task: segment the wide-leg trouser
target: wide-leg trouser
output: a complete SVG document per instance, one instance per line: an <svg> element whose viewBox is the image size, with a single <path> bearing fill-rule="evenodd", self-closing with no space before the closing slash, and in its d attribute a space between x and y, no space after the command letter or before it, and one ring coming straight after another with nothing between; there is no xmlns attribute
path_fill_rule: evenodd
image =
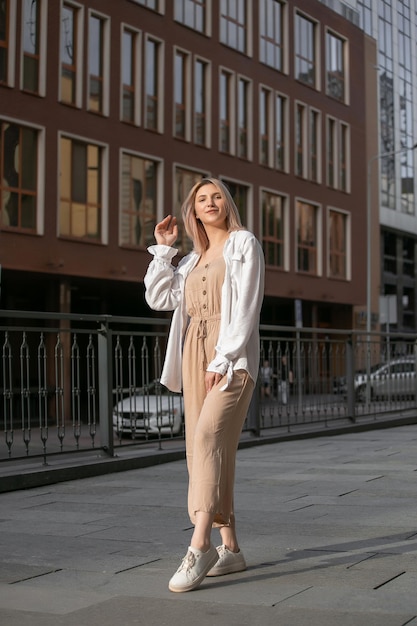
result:
<svg viewBox="0 0 417 626"><path fill-rule="evenodd" d="M204 377L199 373L197 385L195 373L191 380L184 379L183 385L185 420L187 465L189 474L188 509L191 522L195 524L195 514L198 510L215 514L213 526L229 525L234 515L233 506L233 494L235 478L235 469L236 453L242 428L246 417L255 384L245 370L236 370L233 374L233 378L226 390L220 390L226 381L225 377L206 395Z"/></svg>

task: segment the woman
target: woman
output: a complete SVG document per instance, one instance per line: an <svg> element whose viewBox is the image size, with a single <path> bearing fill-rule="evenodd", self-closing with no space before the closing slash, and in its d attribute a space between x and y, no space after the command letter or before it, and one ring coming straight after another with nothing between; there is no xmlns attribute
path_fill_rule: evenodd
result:
<svg viewBox="0 0 417 626"><path fill-rule="evenodd" d="M173 247L178 235L176 217L168 216L156 225L154 233L157 244L148 249L154 257L145 276L146 299L151 308L158 310L174 310L161 379L161 383L173 391L183 390L185 421L187 467L189 475L188 510L194 529L188 551L177 571L169 582L169 589L174 592L189 591L198 587L206 575L213 576L245 570L246 564L237 540L233 507L233 493L236 451L258 373L259 363L259 315L263 297L264 265L262 249L253 234L243 229L236 206L227 188L217 179L205 178L193 186L181 209L186 232L193 242L195 249L174 268L171 261L178 251ZM211 531L214 526L219 528L223 544L216 549L211 543Z"/></svg>

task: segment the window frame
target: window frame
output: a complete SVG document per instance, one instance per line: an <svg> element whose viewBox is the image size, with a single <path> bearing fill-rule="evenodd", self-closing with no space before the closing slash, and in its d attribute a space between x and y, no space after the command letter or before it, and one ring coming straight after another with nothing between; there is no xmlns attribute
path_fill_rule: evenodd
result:
<svg viewBox="0 0 417 626"><path fill-rule="evenodd" d="M288 74L288 3L284 0L260 0L259 7L259 62L284 74ZM280 5L281 30L280 35L280 41L277 41L276 37L269 37L263 31L264 24L268 23L267 10L267 5L272 2L271 6ZM276 49L280 50L281 63L268 63L267 53L263 54L263 48L269 44L274 48L275 52L274 57L276 56ZM273 11L275 18L275 11Z"/></svg>
<svg viewBox="0 0 417 626"><path fill-rule="evenodd" d="M164 130L163 103L164 71L164 50L165 42L154 36L146 33L144 40L144 57L143 96L144 100L143 111L143 127L147 130L161 134ZM156 102L155 111L156 118L155 123L155 127L149 125L148 109L147 105L148 99L148 66L149 68L148 45L150 42L154 43L156 52L155 57L155 64L156 76L153 76L157 94L152 98Z"/></svg>
<svg viewBox="0 0 417 626"><path fill-rule="evenodd" d="M295 8L294 25L294 74L295 80L318 91L320 87L321 76L320 69L320 23L311 16ZM310 23L312 28L312 49L313 57L311 60L308 56L304 56L299 49L299 45L300 39L298 31L298 20L301 19ZM313 68L313 77L312 81L301 79L298 67L300 63L305 63ZM306 40L303 44L307 45Z"/></svg>
<svg viewBox="0 0 417 626"><path fill-rule="evenodd" d="M62 239L68 239L94 245L108 245L108 182L109 178L108 174L109 170L109 144L63 131L58 131L58 163L57 208L58 212L57 219L57 238ZM60 180L62 176L61 141L68 138L70 141L98 147L100 150L100 162L101 168L100 191L101 201L100 222L99 237L96 239L85 237L80 237L70 234L63 234L60 232L61 224L61 187Z"/></svg>
<svg viewBox="0 0 417 626"><path fill-rule="evenodd" d="M304 275L322 277L322 257L320 253L322 249L322 204L299 197L295 197L295 264L296 272ZM314 210L314 225L315 245L313 246L299 244L299 214L301 205L312 207ZM314 253L315 263L315 271L300 269L299 258L299 253L303 250L307 251L308 256L312 252Z"/></svg>
<svg viewBox="0 0 417 626"><path fill-rule="evenodd" d="M86 109L92 113L106 117L109 117L109 96L110 58L110 39L111 21L109 16L94 10L88 8L87 23L87 34L88 38L87 45L87 68L86 77L87 81L86 90ZM102 27L101 36L102 34L101 49L101 65L102 63L101 75L97 76L91 73L90 64L90 38L91 34L90 27L90 22L91 18L97 18L100 22ZM101 105L97 111L91 104L91 86L93 78L102 84L101 95Z"/></svg>
<svg viewBox="0 0 417 626"><path fill-rule="evenodd" d="M261 221L261 226L262 246L265 256L265 263L269 270L270 269L285 271L289 271L289 250L290 246L288 245L289 239L289 198L288 194L281 193L271 189L262 187L260 189L260 198L259 205L261 208L261 213L260 217ZM265 218L264 195L266 193L269 197L273 196L281 199L282 215L282 240L270 234L266 235L265 230L266 216ZM268 263L268 257L265 242L269 242L275 245L282 245L282 265L273 265Z"/></svg>
<svg viewBox="0 0 417 626"><path fill-rule="evenodd" d="M183 16L187 13L187 8L184 4L185 0L174 0L173 15L174 21L203 35L207 36L211 36L212 31L211 16L212 13L211 8L211 4L212 0L187 0L195 5L201 5L203 13L203 30L198 29L195 24L195 19L193 20L194 24L187 23L181 16L177 15L178 2L182 3L181 7Z"/></svg>
<svg viewBox="0 0 417 626"><path fill-rule="evenodd" d="M60 37L59 60L58 73L59 78L58 83L58 98L59 102L68 106L78 108L82 108L82 101L83 95L82 91L83 83L83 65L84 43L84 6L70 0L61 0L60 21ZM68 101L63 98L62 72L64 64L62 60L62 20L63 8L70 7L74 12L74 17L76 44L76 59L73 65L75 94L74 101Z"/></svg>
<svg viewBox="0 0 417 626"><path fill-rule="evenodd" d="M326 183L329 188L338 190L349 194L351 190L351 165L350 161L351 155L351 137L349 124L330 115L326 115ZM330 137L333 141L330 147ZM340 151L343 150L343 155Z"/></svg>
<svg viewBox="0 0 417 626"><path fill-rule="evenodd" d="M45 179L44 175L45 151L45 127L17 119L4 116L0 116L0 133L2 123L15 125L21 128L27 128L36 132L37 143L36 150L37 163L36 182L36 200L35 205L36 217L35 222L36 224L35 229L28 229L4 225L0 216L0 232L7 230L18 233L42 236L44 233L45 205ZM0 153L0 166L2 162L2 158Z"/></svg>
<svg viewBox="0 0 417 626"><path fill-rule="evenodd" d="M349 78L348 74L349 70L349 66L348 62L349 56L349 43L347 39L335 31L329 28L326 28L325 35L325 43L326 47L325 58L325 73L326 77L325 88L325 92L327 96L337 101L345 104L349 104ZM329 75L333 76L335 72L329 69L328 62L334 58L330 56L329 43L329 39L332 38L340 42L342 47L342 52L341 56L343 67L343 75L341 81L343 88L341 97L337 97L330 92L329 85Z"/></svg>
<svg viewBox="0 0 417 626"><path fill-rule="evenodd" d="M253 206L253 185L248 183L247 181L243 181L226 175L223 175L218 178L228 187L230 192L233 197L233 191L231 187L233 184L245 190L246 194L245 214L246 215L242 216L239 210L239 203L233 198L234 200L238 209L241 220L244 226L246 226L249 230L253 230L253 222L254 218L253 211L249 207Z"/></svg>
<svg viewBox="0 0 417 626"><path fill-rule="evenodd" d="M192 54L188 51L178 46L174 46L173 63L173 72L174 80L173 87L174 91L173 98L173 138L189 142L191 141L191 107L192 95L191 82ZM176 62L179 57L181 58L182 79L181 92L182 101L181 106L177 101L176 91L180 81L177 75L177 66ZM179 110L183 110L183 134L177 133L177 115Z"/></svg>
<svg viewBox="0 0 417 626"><path fill-rule="evenodd" d="M119 233L118 235L119 247L126 249L139 250L144 250L152 242L145 242L143 245L139 244L135 244L130 241L126 242L122 240L123 228L122 226L124 213L123 206L123 198L122 194L123 186L122 182L123 176L123 156L125 155L130 157L153 162L156 166L156 176L155 187L156 191L155 208L155 214L152 219L154 223L162 219L160 208L164 202L161 196L163 189L163 160L154 156L134 151L121 147L119 151L119 163L120 167L119 174L119 210L118 215Z"/></svg>
<svg viewBox="0 0 417 626"><path fill-rule="evenodd" d="M274 162L274 141L273 143L274 134L273 130L274 126L273 122L274 118L273 114L274 110L275 101L273 101L274 93L272 89L260 83L259 88L259 162L261 166L272 167Z"/></svg>
<svg viewBox="0 0 417 626"><path fill-rule="evenodd" d="M156 7L149 6L153 3L153 0L130 0L130 2L132 2L145 8L151 11L153 11L160 14L165 14L165 0L154 0Z"/></svg>
<svg viewBox="0 0 417 626"><path fill-rule="evenodd" d="M211 147L211 101L210 97L212 80L212 70L211 61L208 60L196 54L193 59L193 78L192 109L193 142L197 145L209 148ZM204 138L203 142L197 141L198 131L198 124L197 120L199 115L197 111L195 92L196 88L196 67L197 63L200 63L203 69L203 76L202 83L204 87L202 98L204 109L203 114L200 116L203 121L204 134Z"/></svg>
<svg viewBox="0 0 417 626"><path fill-rule="evenodd" d="M339 280L350 281L351 279L351 215L348 211L333 207L328 205L327 210L327 278L334 280ZM345 253L341 254L338 248L331 248L331 214L336 214L342 216L344 220ZM344 258L345 276L332 274L332 257L334 255L338 258Z"/></svg>
<svg viewBox="0 0 417 626"><path fill-rule="evenodd" d="M121 23L120 67L120 120L125 123L139 126L141 122L141 82L142 60L142 31L139 30L126 23ZM132 37L131 62L133 63L132 76L133 85L128 91L132 94L133 104L133 119L129 120L124 118L124 99L125 89L129 86L123 82L124 60L124 34L128 32Z"/></svg>
<svg viewBox="0 0 417 626"><path fill-rule="evenodd" d="M252 95L253 84L251 80L245 76L238 74L236 77L236 135L237 139L236 156L240 159L247 161L251 161L253 152L252 137L250 130L251 125L250 122L253 116ZM245 118L245 126L240 126L240 104L242 100L240 96L240 85L244 85ZM241 132L243 128L243 133L246 138L245 144L247 149L243 152L241 150Z"/></svg>
<svg viewBox="0 0 417 626"><path fill-rule="evenodd" d="M24 83L25 79L25 59L33 55L25 52L25 20L24 22L26 0L21 0L21 13L22 17L21 32L21 54L20 65L21 69L20 76L20 89L25 92L42 97L46 96L46 70L47 36L47 22L48 0L38 0L39 4L39 24L37 24L39 40L39 50L37 54L33 56L37 57L38 61L38 69L37 90L32 90L26 87Z"/></svg>
<svg viewBox="0 0 417 626"><path fill-rule="evenodd" d="M253 13L252 0L241 0L244 11L244 22L240 22L236 19L230 17L231 8L229 6L230 0L220 0L219 5L219 39L220 43L234 50L239 53L250 57L253 55L252 42L252 22L249 18ZM238 32L240 27L244 34L244 41L243 50L230 44L231 35L228 32L231 24L235 24ZM227 31L225 36L223 39L223 22L227 27ZM223 9L225 9L226 13L223 13Z"/></svg>
<svg viewBox="0 0 417 626"><path fill-rule="evenodd" d="M233 120L235 119L234 113L236 109L235 95L236 89L236 73L221 66L219 70L219 152L226 154L235 155L235 136ZM226 118L223 119L222 115L223 107L223 95L226 96L225 104L226 110L227 108ZM224 129L227 129L227 146L224 148L223 139L223 133ZM224 76L226 80L226 88L224 95L222 82Z"/></svg>
<svg viewBox="0 0 417 626"><path fill-rule="evenodd" d="M0 86L3 85L14 88L15 84L15 75L16 37L12 35L16 32L16 22L17 2L10 0L6 0L6 39L2 41L1 48L5 49L5 80L0 81Z"/></svg>

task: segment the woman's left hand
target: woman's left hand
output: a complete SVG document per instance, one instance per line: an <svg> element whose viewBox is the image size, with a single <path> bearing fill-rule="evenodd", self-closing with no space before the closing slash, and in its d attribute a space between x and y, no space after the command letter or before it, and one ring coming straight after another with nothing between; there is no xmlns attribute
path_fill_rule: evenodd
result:
<svg viewBox="0 0 417 626"><path fill-rule="evenodd" d="M206 372L205 377L205 381L206 393L209 393L213 387L219 383L222 378L222 375L218 373L214 372Z"/></svg>

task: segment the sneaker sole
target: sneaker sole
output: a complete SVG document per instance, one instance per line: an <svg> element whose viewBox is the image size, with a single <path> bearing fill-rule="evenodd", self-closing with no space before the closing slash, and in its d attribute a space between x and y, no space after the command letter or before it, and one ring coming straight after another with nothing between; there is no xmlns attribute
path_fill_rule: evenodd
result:
<svg viewBox="0 0 417 626"><path fill-rule="evenodd" d="M201 583L207 575L207 572L212 569L215 564L218 560L217 552L207 565L206 571L203 571L193 582L186 586L178 587L173 586L169 583L168 587L171 592L178 593L186 592L191 591L197 588Z"/></svg>
<svg viewBox="0 0 417 626"><path fill-rule="evenodd" d="M215 567L207 573L206 577L213 577L226 575L228 574L241 572L246 570L247 568L246 564L239 564L231 565L217 568Z"/></svg>

